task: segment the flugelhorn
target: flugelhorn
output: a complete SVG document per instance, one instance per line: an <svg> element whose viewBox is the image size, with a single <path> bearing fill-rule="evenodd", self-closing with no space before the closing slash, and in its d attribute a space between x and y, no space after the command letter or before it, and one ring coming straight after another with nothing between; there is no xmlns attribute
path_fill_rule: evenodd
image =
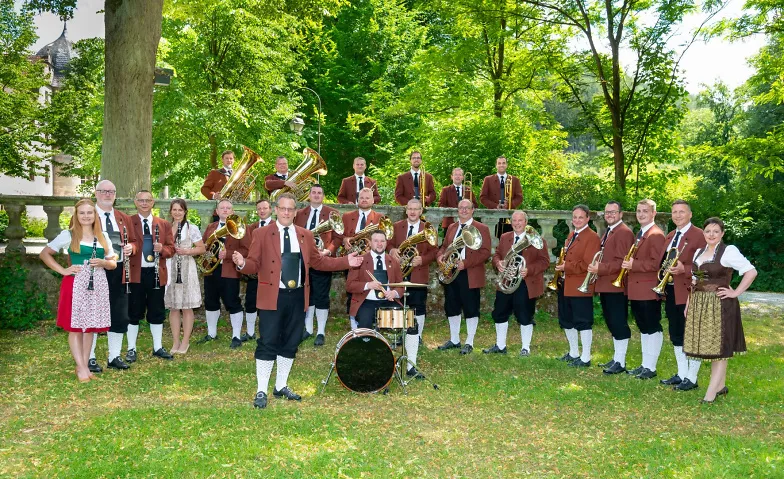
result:
<svg viewBox="0 0 784 479"><path fill-rule="evenodd" d="M564 272L555 269L554 277L548 282L547 286L548 290L557 291L558 287L558 281ZM562 265L565 260L566 248L562 247L556 262L556 266Z"/></svg>
<svg viewBox="0 0 784 479"><path fill-rule="evenodd" d="M321 234L330 231L334 231L338 234L342 235L344 231L344 226L340 214L335 211L332 211L328 219L318 224L312 231L313 236L318 250L324 249L324 244L320 237Z"/></svg>
<svg viewBox="0 0 784 479"><path fill-rule="evenodd" d="M623 286L623 281L629 270L622 268L617 277L611 284L615 287L620 288ZM642 237L636 239L634 244L630 248L627 254L624 258L623 262L629 261L633 256L637 250Z"/></svg>
<svg viewBox="0 0 784 479"><path fill-rule="evenodd" d="M455 238L451 244L447 247L437 268L439 280L444 284L448 284L454 281L459 274L458 265L462 258L460 252L462 248L466 247L473 250L477 250L482 246L483 240L481 234L477 228L471 224L463 228L460 236Z"/></svg>
<svg viewBox="0 0 784 479"><path fill-rule="evenodd" d="M513 245L507 253L502 263L504 270L500 275L497 281L497 285L500 291L506 294L510 294L516 291L522 283L523 279L520 271L526 268L526 262L523 256L523 251L531 245L536 249L542 249L544 244L541 237L532 226L527 225L524 232L522 239Z"/></svg>
<svg viewBox="0 0 784 479"><path fill-rule="evenodd" d="M213 272L221 262L219 255L225 248L219 238L229 235L238 240L244 237L246 230L244 220L237 215L233 214L226 218L224 227L218 229L212 233L205 243L206 251L196 258L197 267L203 274L209 274Z"/></svg>
<svg viewBox="0 0 784 479"><path fill-rule="evenodd" d="M431 224L426 222L423 230L409 237L401 243L399 249L400 264L404 279L414 270L413 261L419 254L418 250L416 245L426 241L432 246L436 246L437 242L437 231Z"/></svg>
<svg viewBox="0 0 784 479"><path fill-rule="evenodd" d="M282 193L291 192L298 201L307 201L311 187L318 182L312 175L326 175L328 171L327 165L323 159L316 151L306 147L303 151L303 160L293 173L286 178L297 185L293 188L286 186L273 192L270 196L271 201L276 202Z"/></svg>
<svg viewBox="0 0 784 479"><path fill-rule="evenodd" d="M589 285L595 283L598 277L597 273L588 272L583 282L577 289L580 292L585 294L590 293ZM603 258L603 248L595 254L592 259L591 264L596 263L600 263Z"/></svg>
<svg viewBox="0 0 784 479"><path fill-rule="evenodd" d="M357 253L359 255L364 255L369 251L371 246L370 239L372 233L378 230L382 231L385 233L387 240L391 240L393 238L394 230L392 221L385 217L380 220L379 224L372 224L368 225L349 240L350 245L345 254Z"/></svg>
<svg viewBox="0 0 784 479"><path fill-rule="evenodd" d="M672 273L670 272L670 268L676 265L682 252L687 246L688 242L684 239L683 246L680 250L676 247L670 248L667 252L657 275L657 277L660 281L659 284L651 289L658 295L665 296L665 290L666 286L672 279Z"/></svg>

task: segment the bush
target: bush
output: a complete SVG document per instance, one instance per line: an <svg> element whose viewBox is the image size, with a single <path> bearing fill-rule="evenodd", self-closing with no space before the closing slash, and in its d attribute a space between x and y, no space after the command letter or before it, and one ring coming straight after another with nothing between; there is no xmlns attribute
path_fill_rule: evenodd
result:
<svg viewBox="0 0 784 479"><path fill-rule="evenodd" d="M30 218L24 213L22 219L22 224L25 229L25 238L40 238L44 237L44 231L47 224L47 220L42 218Z"/></svg>
<svg viewBox="0 0 784 479"><path fill-rule="evenodd" d="M53 315L47 301L45 293L36 288L28 282L29 270L23 267L20 256L5 254L0 257L0 299L0 329L24 330L34 328L39 321L51 319Z"/></svg>
<svg viewBox="0 0 784 479"><path fill-rule="evenodd" d="M6 242L7 238L5 236L5 232L9 222L8 213L4 210L0 210L0 242Z"/></svg>

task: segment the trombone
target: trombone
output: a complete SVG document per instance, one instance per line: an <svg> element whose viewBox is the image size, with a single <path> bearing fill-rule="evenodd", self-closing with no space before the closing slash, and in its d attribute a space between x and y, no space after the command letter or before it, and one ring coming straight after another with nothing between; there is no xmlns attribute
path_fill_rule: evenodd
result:
<svg viewBox="0 0 784 479"><path fill-rule="evenodd" d="M463 199L467 199L473 203L473 188L472 173L467 171L464 175L463 186L464 195L463 193Z"/></svg>

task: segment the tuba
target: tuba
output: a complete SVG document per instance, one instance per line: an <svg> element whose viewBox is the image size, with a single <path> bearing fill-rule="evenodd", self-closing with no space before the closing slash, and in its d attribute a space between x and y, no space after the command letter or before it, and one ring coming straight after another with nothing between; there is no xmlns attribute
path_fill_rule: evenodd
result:
<svg viewBox="0 0 784 479"><path fill-rule="evenodd" d="M380 230L384 232L388 240L392 240L394 231L392 221L385 217L380 220L379 224L370 224L360 231L353 237L349 239L350 247L346 250L345 254L357 253L359 255L365 255L371 248L370 237L374 231Z"/></svg>
<svg viewBox="0 0 784 479"><path fill-rule="evenodd" d="M583 282L577 289L580 292L586 294L590 292L589 285L595 283L598 277L598 274L588 272ZM592 259L591 264L596 263L600 263L603 258L603 248L595 254Z"/></svg>
<svg viewBox="0 0 784 479"><path fill-rule="evenodd" d="M437 242L437 231L431 224L426 222L424 228L421 232L414 234L402 242L399 247L400 265L404 278L410 275L414 267L412 263L414 258L420 255L415 245L426 241L432 246L436 246Z"/></svg>
<svg viewBox="0 0 784 479"><path fill-rule="evenodd" d="M246 229L244 220L234 213L227 218L225 226L213 232L205 243L206 251L196 258L196 263L199 270L204 274L210 274L217 268L221 261L219 257L220 252L225 249L224 244L218 239L229 235L238 240L244 237Z"/></svg>
<svg viewBox="0 0 784 479"><path fill-rule="evenodd" d="M497 280L497 285L500 291L506 294L510 294L516 291L519 287L523 279L520 271L526 268L526 262L523 256L523 250L530 246L539 249L543 249L543 241L541 237L532 226L527 225L522 239L513 245L505 257L502 264L504 271Z"/></svg>
<svg viewBox="0 0 784 479"><path fill-rule="evenodd" d="M564 272L556 270L552 279L547 283L547 289L554 291L557 291L558 287L558 281L563 273ZM562 247L556 262L556 266L563 264L565 260L566 248Z"/></svg>
<svg viewBox="0 0 784 479"><path fill-rule="evenodd" d="M445 284L449 284L455 280L459 273L458 264L461 259L460 251L464 246L475 251L481 247L483 242L481 234L475 226L469 225L470 226L464 227L460 237L455 238L453 242L448 246L444 252L442 259L438 264L437 270L439 280Z"/></svg>
<svg viewBox="0 0 784 479"><path fill-rule="evenodd" d="M334 231L337 233L342 235L344 231L344 226L340 214L335 211L332 211L328 219L318 224L312 231L313 236L318 250L324 249L324 244L320 237L321 234L330 231Z"/></svg>
<svg viewBox="0 0 784 479"><path fill-rule="evenodd" d="M672 273L670 272L670 268L676 265L682 252L685 248L688 242L684 240L683 248L679 250L677 247L669 249L666 254L661 266L657 274L657 277L660 281L658 285L652 289L658 296L666 296L665 291L666 285L672 281Z"/></svg>
<svg viewBox="0 0 784 479"><path fill-rule="evenodd" d="M307 201L311 187L318 182L312 175L326 175L328 171L326 163L323 159L315 150L306 147L303 151L303 160L293 173L288 176L288 180L296 183L296 188L291 188L286 186L271 193L269 199L275 203L282 193L289 192L293 194L298 201Z"/></svg>
<svg viewBox="0 0 784 479"><path fill-rule="evenodd" d="M227 199L233 202L245 202L255 188L256 176L251 170L255 163L260 161L264 163L263 159L256 153L248 147L243 146L243 154L237 166L219 194L221 199Z"/></svg>

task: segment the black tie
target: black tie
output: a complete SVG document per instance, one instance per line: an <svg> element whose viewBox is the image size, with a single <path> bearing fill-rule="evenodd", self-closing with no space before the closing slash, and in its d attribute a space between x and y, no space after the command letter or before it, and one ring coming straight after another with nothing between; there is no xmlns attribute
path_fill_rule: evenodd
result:
<svg viewBox="0 0 784 479"><path fill-rule="evenodd" d="M309 230L313 230L316 226L316 223L318 214L318 210L317 209L313 209L315 210L312 210L312 218L309 226Z"/></svg>
<svg viewBox="0 0 784 479"><path fill-rule="evenodd" d="M276 174L276 176L277 176L281 179L286 180L286 176L288 175L278 174Z"/></svg>
<svg viewBox="0 0 784 479"><path fill-rule="evenodd" d="M363 211L362 216L360 223L360 230L363 230L366 226L366 217L364 212Z"/></svg>
<svg viewBox="0 0 784 479"><path fill-rule="evenodd" d="M266 223L266 220L261 220L260 223L260 227L264 227Z"/></svg>
<svg viewBox="0 0 784 479"><path fill-rule="evenodd" d="M231 176L232 174L232 170L230 169L229 168L226 172L226 176Z"/></svg>
<svg viewBox="0 0 784 479"><path fill-rule="evenodd" d="M284 227L284 246L283 253L291 253L291 242L289 234L289 227Z"/></svg>
<svg viewBox="0 0 784 479"><path fill-rule="evenodd" d="M413 232L413 225L409 225L409 229L408 231L407 238L412 236Z"/></svg>
<svg viewBox="0 0 784 479"><path fill-rule="evenodd" d="M461 187L459 186L454 187L456 188L457 195L458 201L462 200Z"/></svg>
<svg viewBox="0 0 784 479"><path fill-rule="evenodd" d="M520 237L516 235L515 237L514 244L515 244L519 241Z"/></svg>
<svg viewBox="0 0 784 479"><path fill-rule="evenodd" d="M643 232L642 227L636 236L636 239L639 240L643 237Z"/></svg>
<svg viewBox="0 0 784 479"><path fill-rule="evenodd" d="M359 182L358 191L363 189L364 187L363 181L363 177L359 177L358 180Z"/></svg>
<svg viewBox="0 0 784 479"><path fill-rule="evenodd" d="M682 231L678 230L675 235L673 239L672 246L673 248L677 248L680 236L681 236L681 232Z"/></svg>
<svg viewBox="0 0 784 479"><path fill-rule="evenodd" d="M144 221L143 234L146 235L151 235L150 229L148 224L148 220L144 218L143 223Z"/></svg>
<svg viewBox="0 0 784 479"><path fill-rule="evenodd" d="M577 232L575 232L572 237L569 243L566 248L567 252L569 249L576 239L579 233Z"/></svg>
<svg viewBox="0 0 784 479"><path fill-rule="evenodd" d="M384 269L383 266L381 255L377 255L377 259L375 269L379 271Z"/></svg>
<svg viewBox="0 0 784 479"><path fill-rule="evenodd" d="M419 199L421 194L419 186L419 173L415 172L414 175L414 193L415 197Z"/></svg>
<svg viewBox="0 0 784 479"><path fill-rule="evenodd" d="M505 203L505 176L501 176L500 179L500 184L501 198L500 203Z"/></svg>
<svg viewBox="0 0 784 479"><path fill-rule="evenodd" d="M455 238L453 238L453 242L458 238L459 238L463 230L465 225L461 223ZM462 252L464 251L464 248L462 248L458 251L461 253L462 256Z"/></svg>
<svg viewBox="0 0 784 479"><path fill-rule="evenodd" d="M601 242L601 247L603 248L606 241L611 230L612 229L608 227L603 236Z"/></svg>
<svg viewBox="0 0 784 479"><path fill-rule="evenodd" d="M109 212L105 212L106 220L106 225L105 232L110 233L114 232L114 228L111 221Z"/></svg>

